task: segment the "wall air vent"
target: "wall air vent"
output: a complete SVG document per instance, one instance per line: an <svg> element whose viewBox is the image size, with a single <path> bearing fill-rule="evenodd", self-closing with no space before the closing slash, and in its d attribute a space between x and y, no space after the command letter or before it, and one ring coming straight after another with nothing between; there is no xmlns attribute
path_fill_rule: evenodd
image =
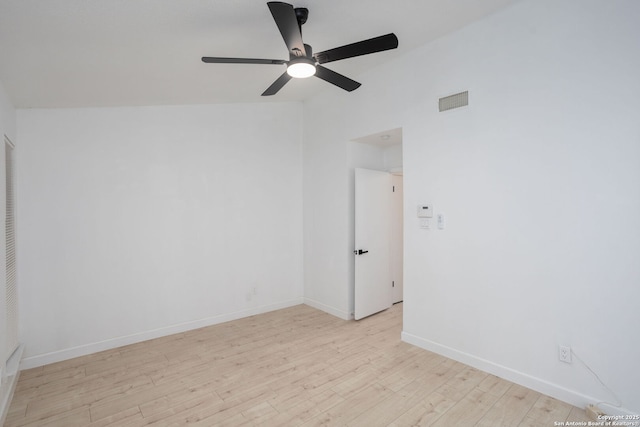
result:
<svg viewBox="0 0 640 427"><path fill-rule="evenodd" d="M463 92L459 93L445 97L439 99L439 111L441 112L461 107L468 105L468 90Z"/></svg>

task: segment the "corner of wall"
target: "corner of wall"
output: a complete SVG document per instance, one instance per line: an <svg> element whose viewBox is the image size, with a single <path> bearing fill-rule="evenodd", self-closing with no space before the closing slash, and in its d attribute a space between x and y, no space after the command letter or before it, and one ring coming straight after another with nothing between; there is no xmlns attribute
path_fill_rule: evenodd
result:
<svg viewBox="0 0 640 427"><path fill-rule="evenodd" d="M335 308L309 298L304 298L304 304L309 305L309 306L325 312L341 319L346 320L352 320L353 318L352 314L348 312Z"/></svg>

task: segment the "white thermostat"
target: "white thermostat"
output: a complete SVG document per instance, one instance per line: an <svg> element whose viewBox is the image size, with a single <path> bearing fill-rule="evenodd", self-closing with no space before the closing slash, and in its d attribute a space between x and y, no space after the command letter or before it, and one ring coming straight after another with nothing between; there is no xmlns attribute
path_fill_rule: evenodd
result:
<svg viewBox="0 0 640 427"><path fill-rule="evenodd" d="M419 205L418 208L417 212L417 216L420 218L432 218L433 216L433 212L432 205Z"/></svg>

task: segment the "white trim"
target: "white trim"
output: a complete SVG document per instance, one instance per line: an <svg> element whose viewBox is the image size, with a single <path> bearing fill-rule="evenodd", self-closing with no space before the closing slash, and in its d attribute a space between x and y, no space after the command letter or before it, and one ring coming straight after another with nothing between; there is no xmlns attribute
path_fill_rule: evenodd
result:
<svg viewBox="0 0 640 427"><path fill-rule="evenodd" d="M411 334L403 331L400 336L403 341L421 348L441 355L489 373L544 394L552 397L580 408L585 408L588 404L598 402L601 400L590 396L585 395L574 390L567 389L557 384L532 376L475 356ZM605 409L601 403L600 406L608 415L634 415L635 413L625 408L607 407Z"/></svg>
<svg viewBox="0 0 640 427"><path fill-rule="evenodd" d="M222 323L242 318L285 308L297 305L303 304L303 298L298 298L282 302L219 315L199 320L187 322L134 334L52 352L28 357L24 358L21 363L20 369L24 370L94 353L144 341Z"/></svg>
<svg viewBox="0 0 640 427"><path fill-rule="evenodd" d="M308 305L312 307L320 310L344 320L350 320L353 318L351 313L329 306L312 299L308 298L304 298L304 304Z"/></svg>

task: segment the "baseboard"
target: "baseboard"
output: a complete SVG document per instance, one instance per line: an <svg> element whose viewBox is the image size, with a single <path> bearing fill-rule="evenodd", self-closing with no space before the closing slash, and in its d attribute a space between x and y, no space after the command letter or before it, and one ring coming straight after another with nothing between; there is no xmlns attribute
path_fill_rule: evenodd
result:
<svg viewBox="0 0 640 427"><path fill-rule="evenodd" d="M403 331L400 337L403 341L421 348L441 355L489 373L504 379L552 397L580 408L585 408L588 404L601 401L601 400L561 386L550 382L515 370L475 356L411 334ZM610 415L633 415L633 412L624 408L608 407L604 410Z"/></svg>
<svg viewBox="0 0 640 427"><path fill-rule="evenodd" d="M6 367L6 381L0 385L0 426L4 425L11 401L20 375L19 364L24 349L24 345L20 345L10 358Z"/></svg>
<svg viewBox="0 0 640 427"><path fill-rule="evenodd" d="M70 359L148 340L222 323L293 306L305 303L302 297L296 299L285 301L279 303L271 304L219 315L194 321L187 322L144 332L97 342L44 354L26 357L21 362L20 369L24 370Z"/></svg>
<svg viewBox="0 0 640 427"><path fill-rule="evenodd" d="M309 298L304 298L304 304L308 305L312 307L320 310L344 320L351 320L352 318L351 314L349 313L335 308L324 304Z"/></svg>

